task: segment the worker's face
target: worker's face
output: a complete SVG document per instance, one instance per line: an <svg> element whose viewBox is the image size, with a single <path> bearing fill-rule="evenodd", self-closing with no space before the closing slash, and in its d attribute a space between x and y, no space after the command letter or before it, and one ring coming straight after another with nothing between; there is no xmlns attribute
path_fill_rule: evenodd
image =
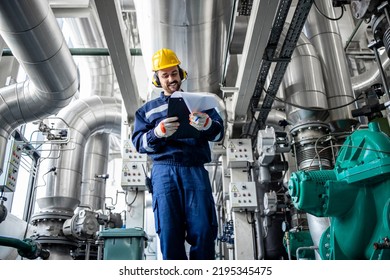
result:
<svg viewBox="0 0 390 280"><path fill-rule="evenodd" d="M181 86L181 81L178 66L174 66L169 68L159 70L157 74L159 78L162 89L163 88L165 96L166 95L170 95L175 92L179 90Z"/></svg>

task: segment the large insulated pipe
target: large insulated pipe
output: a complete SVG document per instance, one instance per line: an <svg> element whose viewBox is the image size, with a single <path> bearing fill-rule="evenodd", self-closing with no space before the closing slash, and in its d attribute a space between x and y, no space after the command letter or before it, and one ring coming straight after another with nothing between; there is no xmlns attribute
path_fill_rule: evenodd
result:
<svg viewBox="0 0 390 280"><path fill-rule="evenodd" d="M92 210L104 209L106 184L106 180L98 175L107 174L108 158L110 143L110 135L105 133L96 133L89 138L85 147L82 175L80 206L87 207ZM103 32L95 9L90 9L90 14L85 18L72 18L66 19L71 28L73 42L75 47L82 48L97 48L106 47ZM86 57L85 61L88 65L88 73L87 77L90 82L85 84L90 88L88 91L90 95L105 96L114 96L114 74L111 60L106 56L94 56L92 57ZM83 93L83 88L80 89Z"/></svg>
<svg viewBox="0 0 390 280"><path fill-rule="evenodd" d="M20 125L35 120L49 116L56 113L69 104L73 96L77 91L79 82L77 76L77 69L52 11L46 1L32 1L24 0L18 1L6 0L0 2L0 33L17 60L25 70L30 79L24 82L0 89L0 169L4 162L7 140L11 132Z"/></svg>
<svg viewBox="0 0 390 280"><path fill-rule="evenodd" d="M352 77L351 79L352 83L352 87L354 91L357 97L360 93L365 92L370 89L372 85L378 84L382 84L383 82L380 71L379 66L378 68L376 64L373 64L370 69L363 73L357 76ZM384 52L380 57L383 69L386 70L389 68L390 64L390 59L387 54L387 53ZM388 84L390 80L388 76L385 76Z"/></svg>
<svg viewBox="0 0 390 280"><path fill-rule="evenodd" d="M356 108L346 56L344 52L342 41L337 22L329 20L317 11L317 7L324 14L331 18L336 18L331 0L324 0L322 1L316 1L316 6L312 8L307 19L304 29L305 34L315 47L319 55L323 70L324 78L328 101L329 108L333 108L342 105L351 104L342 108L330 111L330 124L333 131L350 131L353 125L357 124L357 120L352 117L351 111Z"/></svg>
<svg viewBox="0 0 390 280"><path fill-rule="evenodd" d="M188 71L188 80L183 84L183 88L189 91L202 91L215 93L219 93L221 77L223 72L226 46L227 42L230 18L232 13L233 4L233 0L202 0L198 1L184 0L162 0L158 1L150 0L134 1L136 10L140 39L145 66L147 71L151 73L151 58L153 53L161 48L169 48L175 51L182 63L181 66Z"/></svg>
<svg viewBox="0 0 390 280"><path fill-rule="evenodd" d="M94 95L105 96L112 96L114 89L114 73L111 59L107 56L86 56L83 60L88 67L89 75L85 75L88 82L84 84L86 86L88 86L88 92L90 96ZM69 18L65 20L69 24L71 32L71 36L74 47L79 48L105 48L106 45L103 33L101 29L97 14L95 10L91 9L88 17L84 18ZM80 91L85 92L83 89L83 83L81 86ZM82 75L86 73L81 73Z"/></svg>
<svg viewBox="0 0 390 280"><path fill-rule="evenodd" d="M287 120L293 126L299 123L310 121L326 121L329 114L327 110L328 104L320 61L314 47L307 38L304 33L301 33L290 62L283 79L283 86L287 103L285 108ZM292 106L288 103L295 104L301 107L312 108L318 110L306 110L302 108Z"/></svg>
<svg viewBox="0 0 390 280"><path fill-rule="evenodd" d="M325 149L320 155L320 160L314 160L317 151L323 148L322 143L318 143L317 139L325 134L329 132L329 126L326 122L329 116L327 99L320 60L314 47L303 32L301 33L283 80L286 104L286 116L289 123L291 125L290 132L294 139L293 147L297 163L300 169L317 169L319 165L323 166L330 167L332 160L332 154L330 149ZM297 106L290 105L295 103ZM312 110L305 109L310 107Z"/></svg>
<svg viewBox="0 0 390 280"><path fill-rule="evenodd" d="M110 139L110 135L106 133L98 133L90 137L85 148L84 165L83 165L81 190L80 205L82 207L87 207L93 211L100 209L104 211L106 191L106 185L105 185L107 177L105 176L107 173Z"/></svg>
<svg viewBox="0 0 390 280"><path fill-rule="evenodd" d="M122 114L121 100L113 97L105 97L93 96L83 100L78 100L74 102L68 107L60 112L58 117L66 121L69 127L69 136L70 142L62 149L60 158L51 162L50 166L56 166L56 172L48 174L47 186L45 195L37 200L39 206L41 211L54 209L73 212L79 204L81 180L81 172L83 165L84 148L88 138L95 133L112 133L120 136Z"/></svg>

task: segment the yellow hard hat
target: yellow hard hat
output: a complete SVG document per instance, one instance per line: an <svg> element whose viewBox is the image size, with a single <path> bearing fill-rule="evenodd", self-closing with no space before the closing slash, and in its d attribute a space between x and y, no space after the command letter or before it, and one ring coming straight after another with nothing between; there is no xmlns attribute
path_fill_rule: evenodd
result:
<svg viewBox="0 0 390 280"><path fill-rule="evenodd" d="M181 63L174 52L169 49L163 48L154 53L154 54L152 58L152 71L156 71L178 65Z"/></svg>

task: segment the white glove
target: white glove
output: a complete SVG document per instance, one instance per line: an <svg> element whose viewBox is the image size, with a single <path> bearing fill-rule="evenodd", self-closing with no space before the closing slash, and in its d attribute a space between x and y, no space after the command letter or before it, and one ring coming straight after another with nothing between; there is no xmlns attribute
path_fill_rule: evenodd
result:
<svg viewBox="0 0 390 280"><path fill-rule="evenodd" d="M159 138L168 137L175 133L177 130L179 126L179 122L177 122L178 118L179 117L170 117L163 120L154 128L154 131L155 135Z"/></svg>
<svg viewBox="0 0 390 280"><path fill-rule="evenodd" d="M210 118L208 114L199 112L194 112L189 115L190 124L198 130L206 130L210 128L212 123L212 119Z"/></svg>

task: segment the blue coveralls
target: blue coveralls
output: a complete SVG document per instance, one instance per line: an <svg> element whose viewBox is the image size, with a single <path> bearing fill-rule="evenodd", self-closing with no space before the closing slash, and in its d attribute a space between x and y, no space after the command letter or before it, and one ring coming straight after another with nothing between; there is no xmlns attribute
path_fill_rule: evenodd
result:
<svg viewBox="0 0 390 280"><path fill-rule="evenodd" d="M174 260L187 259L184 242L185 240L191 245L189 259L215 259L215 249L214 242L217 236L217 223L215 207L209 176L204 164L211 161L209 141L220 141L224 135L223 121L215 109L205 111L213 121L211 127L207 130L202 132L199 138L180 139L158 138L154 133L154 129L160 121L166 118L169 98L161 93L160 97L146 103L136 111L132 141L138 152L148 154L153 162L151 177L153 189L153 207L156 231L159 235L161 251L164 259L170 259Z"/></svg>

